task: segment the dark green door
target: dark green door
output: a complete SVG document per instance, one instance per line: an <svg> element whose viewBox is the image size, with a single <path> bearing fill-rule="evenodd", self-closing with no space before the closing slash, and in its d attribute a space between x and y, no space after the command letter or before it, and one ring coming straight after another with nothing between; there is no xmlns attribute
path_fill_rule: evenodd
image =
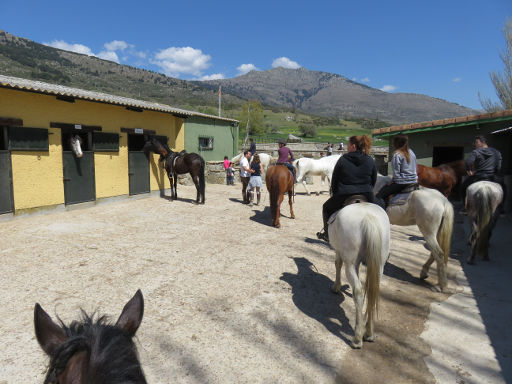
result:
<svg viewBox="0 0 512 384"><path fill-rule="evenodd" d="M95 186L94 163L94 153L91 151L83 151L83 155L81 158L77 158L72 151L63 151L64 182L65 202L66 205L84 202L93 201L95 200Z"/></svg>
<svg viewBox="0 0 512 384"><path fill-rule="evenodd" d="M10 151L4 150L0 150L0 214L11 212L13 211L12 181L12 175L11 160Z"/></svg>
<svg viewBox="0 0 512 384"><path fill-rule="evenodd" d="M143 152L139 151L129 151L128 155L129 163L129 194L133 195L150 192L150 185L149 160Z"/></svg>

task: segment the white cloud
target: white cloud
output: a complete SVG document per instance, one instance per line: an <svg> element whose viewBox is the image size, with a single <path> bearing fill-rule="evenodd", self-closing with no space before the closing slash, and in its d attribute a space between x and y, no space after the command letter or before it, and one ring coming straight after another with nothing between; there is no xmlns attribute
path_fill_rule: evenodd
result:
<svg viewBox="0 0 512 384"><path fill-rule="evenodd" d="M249 63L247 64L243 64L236 68L238 69L239 75L242 75L247 73L253 70L257 70L258 68L253 64Z"/></svg>
<svg viewBox="0 0 512 384"><path fill-rule="evenodd" d="M275 68L280 67L292 69L296 69L301 67L297 62L293 61L286 57L279 57L281 58L274 59L272 63L272 67Z"/></svg>
<svg viewBox="0 0 512 384"><path fill-rule="evenodd" d="M386 92L391 92L397 89L397 87L392 85L385 85L379 90Z"/></svg>
<svg viewBox="0 0 512 384"><path fill-rule="evenodd" d="M155 59L152 63L162 68L166 75L175 76L182 74L189 74L197 76L201 76L203 71L211 66L210 62L211 56L203 53L201 50L190 47L171 47L160 51L155 55Z"/></svg>
<svg viewBox="0 0 512 384"><path fill-rule="evenodd" d="M119 60L118 56L115 52L111 51L101 51L97 56L102 59L111 61L115 62L119 64Z"/></svg>
<svg viewBox="0 0 512 384"><path fill-rule="evenodd" d="M224 74L220 73L216 73L218 74L205 75L200 77L199 80L205 80L205 81L209 80L213 80L224 79L225 78Z"/></svg>
<svg viewBox="0 0 512 384"><path fill-rule="evenodd" d="M369 77L366 77L360 80L360 81L365 83L370 82L370 81Z"/></svg>
<svg viewBox="0 0 512 384"><path fill-rule="evenodd" d="M66 42L62 40L55 40L49 43L42 43L45 45L64 50L91 56L95 56L94 54L89 47L86 46L81 44L71 44Z"/></svg>
<svg viewBox="0 0 512 384"><path fill-rule="evenodd" d="M452 81L453 82L458 83L459 81L460 83L462 79L459 77L455 77L457 78L453 78Z"/></svg>
<svg viewBox="0 0 512 384"><path fill-rule="evenodd" d="M118 50L122 51L129 47L129 46L133 47L124 41L114 40L110 42L104 44L105 49L108 51L114 51Z"/></svg>

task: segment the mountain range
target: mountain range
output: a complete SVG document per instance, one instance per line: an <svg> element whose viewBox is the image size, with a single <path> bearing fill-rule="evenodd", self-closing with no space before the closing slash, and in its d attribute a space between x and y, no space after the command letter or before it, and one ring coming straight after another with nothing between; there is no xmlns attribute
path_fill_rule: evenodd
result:
<svg viewBox="0 0 512 384"><path fill-rule="evenodd" d="M304 68L294 69L277 68L263 71L253 71L235 78L207 81L187 81L169 77L159 73L116 63L94 57L62 50L37 43L0 30L0 74L42 81L167 104L177 107L204 112L205 107L215 107L217 103L217 89L222 85L222 105L235 117L235 113L246 100L258 100L264 105L290 111L298 110L314 115L339 118L352 117L378 119L393 124L400 124L432 120L478 113L474 110L454 103L420 94L402 93L389 93L352 81L341 75L317 71L311 71Z"/></svg>

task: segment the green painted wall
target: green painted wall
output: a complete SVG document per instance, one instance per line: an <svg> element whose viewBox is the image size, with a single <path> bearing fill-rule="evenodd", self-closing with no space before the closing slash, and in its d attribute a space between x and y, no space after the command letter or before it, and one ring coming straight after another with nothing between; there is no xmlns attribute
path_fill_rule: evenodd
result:
<svg viewBox="0 0 512 384"><path fill-rule="evenodd" d="M207 161L214 161L223 160L224 156L233 157L237 152L236 144L238 143L238 125L231 122L200 117L190 117L185 120L185 148L187 152L194 152L199 154ZM199 142L200 137L213 137L213 150L200 150Z"/></svg>
<svg viewBox="0 0 512 384"><path fill-rule="evenodd" d="M503 159L502 169L504 174L512 174L512 135L510 132L501 134L490 134L494 131L512 126L512 119L510 120L477 125L470 125L463 127L451 128L431 131L412 133L408 133L410 147L415 153L419 163L428 166L432 166L433 155L434 147L456 147L460 146L464 147L464 159L468 156L473 149L474 136L481 135L486 137L489 146L496 148L501 152ZM393 152L391 142L391 138L389 138L389 146L390 160ZM390 164L387 170L391 171Z"/></svg>

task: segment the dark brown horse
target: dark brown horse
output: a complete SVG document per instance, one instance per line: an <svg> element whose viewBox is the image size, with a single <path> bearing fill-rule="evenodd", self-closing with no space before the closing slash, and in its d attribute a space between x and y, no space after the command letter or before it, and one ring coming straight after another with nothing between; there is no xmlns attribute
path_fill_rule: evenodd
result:
<svg viewBox="0 0 512 384"><path fill-rule="evenodd" d="M436 167L429 167L419 164L417 165L418 183L422 186L429 188L436 189L448 197L453 189L460 179L460 177L466 174L466 170L464 160L458 160L450 163L442 164Z"/></svg>
<svg viewBox="0 0 512 384"><path fill-rule="evenodd" d="M159 162L163 162L163 165L167 173L170 182L172 199L177 199L177 174L183 174L190 173L191 176L197 190L196 203L205 204L205 163L203 158L199 155L195 153L175 152L171 150L168 146L161 143L153 137L145 143L143 150L147 153L151 151L160 155Z"/></svg>
<svg viewBox="0 0 512 384"><path fill-rule="evenodd" d="M142 384L146 382L138 357L137 350L133 338L142 320L144 305L142 293L139 289L131 300L125 305L122 312L115 325L109 324L103 316L94 321L93 316L89 316L82 310L82 321L74 321L67 327L59 318L59 324L55 323L39 304L35 304L34 315L34 321L36 337L41 347L50 358L50 361L44 384L82 384L89 383L104 384L125 383Z"/></svg>
<svg viewBox="0 0 512 384"><path fill-rule="evenodd" d="M292 201L294 190L294 185L293 176L287 167L283 165L276 165L268 168L266 175L266 184L270 199L270 207L271 211L272 225L278 228L280 227L280 206L283 200L285 192L288 192L291 218L295 218L293 210Z"/></svg>

